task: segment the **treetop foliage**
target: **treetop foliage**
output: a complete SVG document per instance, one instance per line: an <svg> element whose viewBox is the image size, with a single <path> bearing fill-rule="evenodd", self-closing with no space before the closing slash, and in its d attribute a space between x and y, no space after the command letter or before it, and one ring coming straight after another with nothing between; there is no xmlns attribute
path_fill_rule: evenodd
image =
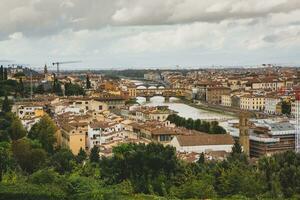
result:
<svg viewBox="0 0 300 200"><path fill-rule="evenodd" d="M226 130L223 127L219 126L218 122L216 121L209 122L205 121L201 121L200 119L194 120L190 118L188 119L179 116L175 114L171 114L173 115L169 115L167 119L168 120L172 123L173 123L177 126L181 126L184 127L188 129L195 130L211 134L226 134Z"/></svg>

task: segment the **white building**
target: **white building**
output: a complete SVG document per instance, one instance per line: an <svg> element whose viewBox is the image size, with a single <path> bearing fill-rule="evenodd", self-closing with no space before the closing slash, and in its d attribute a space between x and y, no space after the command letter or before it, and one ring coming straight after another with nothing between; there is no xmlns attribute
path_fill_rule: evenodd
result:
<svg viewBox="0 0 300 200"><path fill-rule="evenodd" d="M279 102L280 104L281 100L281 99L277 97L266 97L265 100L265 108L264 112L268 114L278 114L277 111L277 109L276 109Z"/></svg>
<svg viewBox="0 0 300 200"><path fill-rule="evenodd" d="M45 113L42 105L34 105L34 103L31 103L31 106L30 103L25 103L23 104L17 104L13 105L12 110L12 112L16 114L20 119L28 118L28 119L36 117L40 117L44 115ZM39 104L38 102L37 104Z"/></svg>
<svg viewBox="0 0 300 200"><path fill-rule="evenodd" d="M88 149L90 149L94 147L95 145L99 145L99 146L103 144L113 140L114 137L117 137L122 136L123 126L122 124L118 123L110 123L103 121L96 121L98 122L94 122L88 125L88 132L87 145Z"/></svg>
<svg viewBox="0 0 300 200"><path fill-rule="evenodd" d="M177 151L182 152L191 152L202 153L214 151L220 151L231 152L234 141L232 136L227 134L195 134L191 135L180 135L176 136L171 140L170 145L175 147Z"/></svg>

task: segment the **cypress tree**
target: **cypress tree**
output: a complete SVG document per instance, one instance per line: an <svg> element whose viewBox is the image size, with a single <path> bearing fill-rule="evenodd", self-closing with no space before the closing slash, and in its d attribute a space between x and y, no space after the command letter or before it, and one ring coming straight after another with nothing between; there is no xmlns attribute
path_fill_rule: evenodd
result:
<svg viewBox="0 0 300 200"><path fill-rule="evenodd" d="M8 79L8 75L7 68L5 68L4 71L3 80L7 80Z"/></svg>
<svg viewBox="0 0 300 200"><path fill-rule="evenodd" d="M197 162L199 164L204 164L205 162L205 157L203 151L200 155L200 156Z"/></svg>
<svg viewBox="0 0 300 200"><path fill-rule="evenodd" d="M91 83L89 79L89 76L87 74L86 79L86 88L89 89L91 88Z"/></svg>
<svg viewBox="0 0 300 200"><path fill-rule="evenodd" d="M22 97L24 97L24 91L25 93L24 89L24 85L22 79L23 78L20 78L19 83L19 92Z"/></svg>
<svg viewBox="0 0 300 200"><path fill-rule="evenodd" d="M55 77L53 85L53 91L56 95L61 96L63 94L62 90L61 85L57 79Z"/></svg>
<svg viewBox="0 0 300 200"><path fill-rule="evenodd" d="M99 161L99 148L96 146L94 146L91 150L90 157L89 157L91 162L93 162L98 163Z"/></svg>
<svg viewBox="0 0 300 200"><path fill-rule="evenodd" d="M2 103L2 112L6 113L11 111L11 106L7 96L5 96L5 98Z"/></svg>
<svg viewBox="0 0 300 200"><path fill-rule="evenodd" d="M3 65L1 65L0 70L0 80L1 82L4 78L4 76Z"/></svg>
<svg viewBox="0 0 300 200"><path fill-rule="evenodd" d="M77 156L76 155L76 159L78 163L82 163L87 157L87 155L85 151L81 148L80 149L80 150Z"/></svg>
<svg viewBox="0 0 300 200"><path fill-rule="evenodd" d="M242 152L242 148L239 142L237 141L239 140L236 140L232 148L232 154L241 154Z"/></svg>

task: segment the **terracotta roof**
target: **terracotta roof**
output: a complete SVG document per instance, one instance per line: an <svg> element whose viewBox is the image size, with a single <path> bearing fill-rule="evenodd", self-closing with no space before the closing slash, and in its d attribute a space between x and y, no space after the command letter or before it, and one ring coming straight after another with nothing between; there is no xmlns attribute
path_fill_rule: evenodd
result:
<svg viewBox="0 0 300 200"><path fill-rule="evenodd" d="M66 131L69 132L75 129L75 128L67 124L63 123L62 125L61 123L61 128Z"/></svg>
<svg viewBox="0 0 300 200"><path fill-rule="evenodd" d="M107 122L103 121L97 121L90 124L91 129L92 128L100 128L105 129L103 128L113 127L111 126L116 125L114 124L112 125Z"/></svg>
<svg viewBox="0 0 300 200"><path fill-rule="evenodd" d="M181 146L192 146L211 145L229 145L234 144L234 142L233 137L228 134L196 134L192 135L180 135L176 136L178 141Z"/></svg>
<svg viewBox="0 0 300 200"><path fill-rule="evenodd" d="M163 127L159 128L157 128L152 131L152 135L176 135L182 134L183 133L179 131L175 128Z"/></svg>

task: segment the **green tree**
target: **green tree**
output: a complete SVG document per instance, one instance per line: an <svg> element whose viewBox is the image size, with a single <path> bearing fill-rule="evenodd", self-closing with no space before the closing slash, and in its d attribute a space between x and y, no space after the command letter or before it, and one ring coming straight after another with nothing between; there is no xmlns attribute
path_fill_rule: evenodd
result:
<svg viewBox="0 0 300 200"><path fill-rule="evenodd" d="M250 169L246 166L241 165L237 164L233 164L230 168L222 172L222 173L219 179L220 183L219 188L219 193L223 196L229 196L241 194L246 196L250 198L254 198L258 196L257 195L261 194L264 188L264 184L261 181L259 174L250 168Z"/></svg>
<svg viewBox="0 0 300 200"><path fill-rule="evenodd" d="M20 78L19 80L18 89L18 93L22 96L20 97L24 97L25 91L24 84L22 78Z"/></svg>
<svg viewBox="0 0 300 200"><path fill-rule="evenodd" d="M202 120L198 119L194 122L194 127L192 128L198 131L200 131L201 127L201 121Z"/></svg>
<svg viewBox="0 0 300 200"><path fill-rule="evenodd" d="M4 72L3 65L1 65L0 70L0 81L4 80Z"/></svg>
<svg viewBox="0 0 300 200"><path fill-rule="evenodd" d="M57 128L53 121L52 120L48 115L44 115L40 120L40 121L33 125L33 126L29 132L28 137L34 140L38 140L42 145L42 146L47 152L52 153L54 150L54 146L56 142L56 138L55 133L56 135Z"/></svg>
<svg viewBox="0 0 300 200"><path fill-rule="evenodd" d="M242 148L238 140L235 140L235 142L232 148L232 152L230 153L235 154L241 154L242 152Z"/></svg>
<svg viewBox="0 0 300 200"><path fill-rule="evenodd" d="M219 126L218 122L216 121L212 121L210 124L209 133L214 134L226 134L226 131L223 127Z"/></svg>
<svg viewBox="0 0 300 200"><path fill-rule="evenodd" d="M39 85L35 88L34 92L38 94L44 94L45 92L44 86L41 84Z"/></svg>
<svg viewBox="0 0 300 200"><path fill-rule="evenodd" d="M188 129L193 129L194 125L194 120L192 118L188 118L188 121L187 119L185 127Z"/></svg>
<svg viewBox="0 0 300 200"><path fill-rule="evenodd" d="M34 148L32 145L32 141L26 138L23 138L16 141L13 141L12 145L12 149L14 157L17 162L23 170L29 173L31 173L42 167L45 164L47 156L46 152L43 149L39 148Z"/></svg>
<svg viewBox="0 0 300 200"><path fill-rule="evenodd" d="M44 168L35 172L29 176L29 182L35 184L49 184L58 183L61 176L51 168Z"/></svg>
<svg viewBox="0 0 300 200"><path fill-rule="evenodd" d="M93 162L98 163L100 158L99 155L99 148L96 146L95 146L91 149L90 156L89 157L91 162Z"/></svg>
<svg viewBox="0 0 300 200"><path fill-rule="evenodd" d="M3 80L8 80L8 73L7 68L4 68Z"/></svg>
<svg viewBox="0 0 300 200"><path fill-rule="evenodd" d="M291 112L291 103L286 101L282 101L281 107L282 109L282 113L284 114L288 114L288 116Z"/></svg>
<svg viewBox="0 0 300 200"><path fill-rule="evenodd" d="M61 149L58 151L52 156L51 161L52 164L54 168L58 173L63 174L67 172L71 172L73 169L75 165L75 158L72 152L68 149Z"/></svg>
<svg viewBox="0 0 300 200"><path fill-rule="evenodd" d="M78 155L77 154L76 159L78 163L82 163L87 157L87 155L85 151L81 148L80 149Z"/></svg>
<svg viewBox="0 0 300 200"><path fill-rule="evenodd" d="M200 156L197 162L199 164L204 164L205 162L205 156L203 152L200 154Z"/></svg>
<svg viewBox="0 0 300 200"><path fill-rule="evenodd" d="M67 96L71 96L76 95L76 96L80 95L84 95L84 89L80 86L78 84L66 83L65 86L65 95Z"/></svg>
<svg viewBox="0 0 300 200"><path fill-rule="evenodd" d="M143 144L123 144L113 149L114 155L110 158L102 158L100 163L102 176L109 183L119 183L125 180L129 180L132 184L135 191L150 194L156 193L162 195L169 190L173 182L173 177L175 177L179 168L179 163L174 148L170 146L164 147L162 144L151 143L147 145Z"/></svg>
<svg viewBox="0 0 300 200"><path fill-rule="evenodd" d="M216 197L216 193L214 190L213 186L204 181L200 180L190 180L192 181L188 181L180 187L175 190L178 190L174 192L176 197L180 198L181 199L208 199Z"/></svg>
<svg viewBox="0 0 300 200"><path fill-rule="evenodd" d="M88 74L86 77L86 88L89 89L91 88L91 84Z"/></svg>
<svg viewBox="0 0 300 200"><path fill-rule="evenodd" d="M6 95L2 103L2 112L6 113L11 111L11 105L10 101L9 101L7 96Z"/></svg>
<svg viewBox="0 0 300 200"><path fill-rule="evenodd" d="M15 117L11 124L11 125L9 129L10 136L12 140L17 140L22 138L26 136L27 132L26 130L23 126L20 119L16 117Z"/></svg>
<svg viewBox="0 0 300 200"><path fill-rule="evenodd" d="M63 91L62 90L61 85L57 78L55 78L53 84L53 91L56 95L61 96L63 95Z"/></svg>
<svg viewBox="0 0 300 200"><path fill-rule="evenodd" d="M10 144L6 142L1 142L0 145L0 182L2 181L2 177L4 172L7 171L11 163L11 159L10 152L9 147L10 149Z"/></svg>
<svg viewBox="0 0 300 200"><path fill-rule="evenodd" d="M205 121L203 121L201 126L201 130L200 131L204 132L209 133L210 127L210 123Z"/></svg>

